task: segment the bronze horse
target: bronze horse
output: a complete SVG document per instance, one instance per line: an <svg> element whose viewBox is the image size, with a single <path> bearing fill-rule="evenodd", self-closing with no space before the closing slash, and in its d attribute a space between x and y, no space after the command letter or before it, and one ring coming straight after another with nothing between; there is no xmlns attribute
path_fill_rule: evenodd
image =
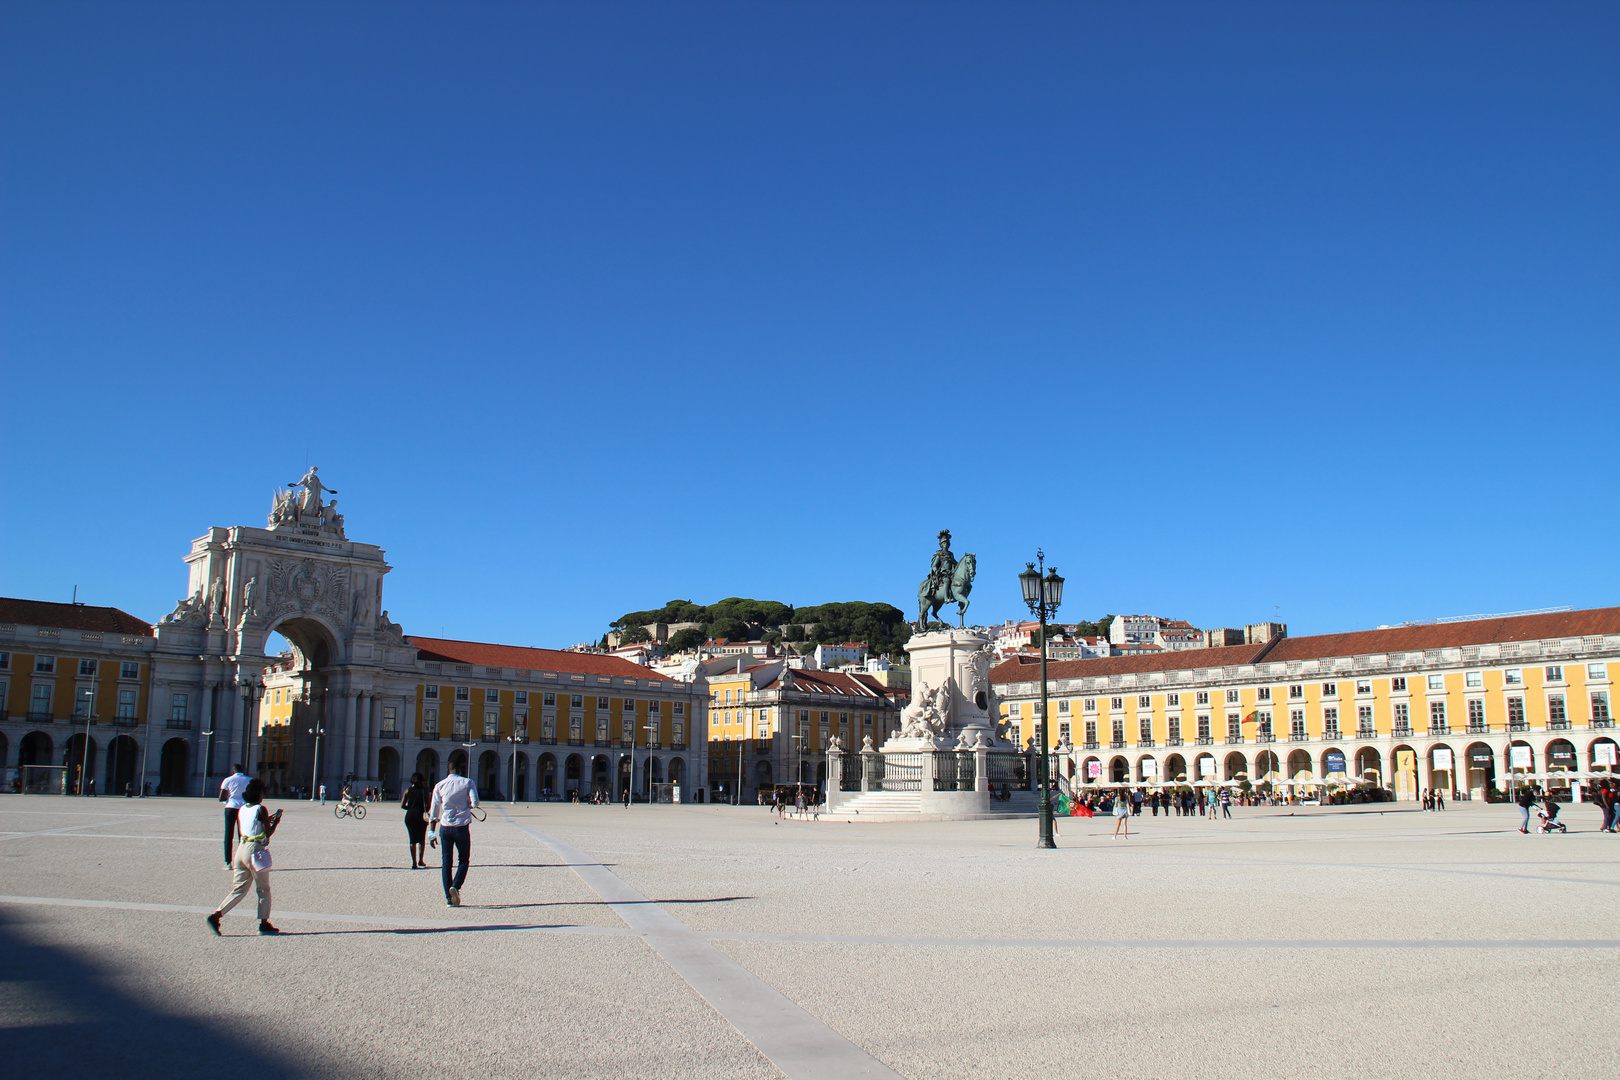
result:
<svg viewBox="0 0 1620 1080"><path fill-rule="evenodd" d="M926 626L929 622L937 620L939 611L945 604L953 602L958 604L959 625L965 625L965 613L969 606L969 598L976 569L976 561L974 553L965 553L956 565L951 578L943 588L936 588L930 591L930 580L926 579L918 586L919 624Z"/></svg>

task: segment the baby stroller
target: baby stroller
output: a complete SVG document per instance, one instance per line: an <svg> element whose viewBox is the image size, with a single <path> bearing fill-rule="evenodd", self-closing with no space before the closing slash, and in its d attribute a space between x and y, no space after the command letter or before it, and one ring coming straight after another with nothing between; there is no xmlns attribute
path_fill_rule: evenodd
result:
<svg viewBox="0 0 1620 1080"><path fill-rule="evenodd" d="M1558 809L1556 804L1549 803L1536 809L1540 824L1537 831L1541 833L1549 833L1553 832L1564 833L1568 831L1565 824L1557 819Z"/></svg>

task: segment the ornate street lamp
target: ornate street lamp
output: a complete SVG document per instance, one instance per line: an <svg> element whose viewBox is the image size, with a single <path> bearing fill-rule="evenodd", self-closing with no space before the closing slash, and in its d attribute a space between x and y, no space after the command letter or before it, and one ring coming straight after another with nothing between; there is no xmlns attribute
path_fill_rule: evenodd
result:
<svg viewBox="0 0 1620 1080"><path fill-rule="evenodd" d="M1027 563L1027 569L1019 577L1023 598L1033 614L1038 617L1041 642L1040 671L1040 715L1038 731L1039 756L1037 760L1037 773L1039 793L1039 833L1038 848L1055 849L1053 814L1050 795L1050 778L1047 717L1049 712L1047 666L1048 662L1047 619L1060 606L1064 579L1058 575L1055 567L1045 568L1043 550L1037 549L1037 562Z"/></svg>

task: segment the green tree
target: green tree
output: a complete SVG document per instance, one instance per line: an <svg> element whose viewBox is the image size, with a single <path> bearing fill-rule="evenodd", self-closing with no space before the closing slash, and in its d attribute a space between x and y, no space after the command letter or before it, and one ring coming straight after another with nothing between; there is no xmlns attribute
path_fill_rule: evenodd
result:
<svg viewBox="0 0 1620 1080"><path fill-rule="evenodd" d="M668 645L671 652L681 652L702 645L707 638L702 629L698 628L687 627L677 631L670 637Z"/></svg>
<svg viewBox="0 0 1620 1080"><path fill-rule="evenodd" d="M621 629L619 635L620 645L629 645L649 641L651 636L643 625L632 625Z"/></svg>

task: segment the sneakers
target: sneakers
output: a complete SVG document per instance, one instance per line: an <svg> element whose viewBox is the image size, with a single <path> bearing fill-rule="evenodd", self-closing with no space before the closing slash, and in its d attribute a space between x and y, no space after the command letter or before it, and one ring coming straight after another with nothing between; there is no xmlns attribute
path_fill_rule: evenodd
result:
<svg viewBox="0 0 1620 1080"><path fill-rule="evenodd" d="M222 936L220 926L221 917L219 913L215 912L207 916L205 921L215 936Z"/></svg>
<svg viewBox="0 0 1620 1080"><path fill-rule="evenodd" d="M1528 828L1520 828L1518 831L1522 834L1528 834Z"/></svg>
<svg viewBox="0 0 1620 1080"><path fill-rule="evenodd" d="M459 907L461 902L459 889L455 887L451 887L447 893L447 901L450 906Z"/></svg>
<svg viewBox="0 0 1620 1080"><path fill-rule="evenodd" d="M262 935L272 935L281 934L280 930L267 921L262 920L259 924L258 932Z"/></svg>

